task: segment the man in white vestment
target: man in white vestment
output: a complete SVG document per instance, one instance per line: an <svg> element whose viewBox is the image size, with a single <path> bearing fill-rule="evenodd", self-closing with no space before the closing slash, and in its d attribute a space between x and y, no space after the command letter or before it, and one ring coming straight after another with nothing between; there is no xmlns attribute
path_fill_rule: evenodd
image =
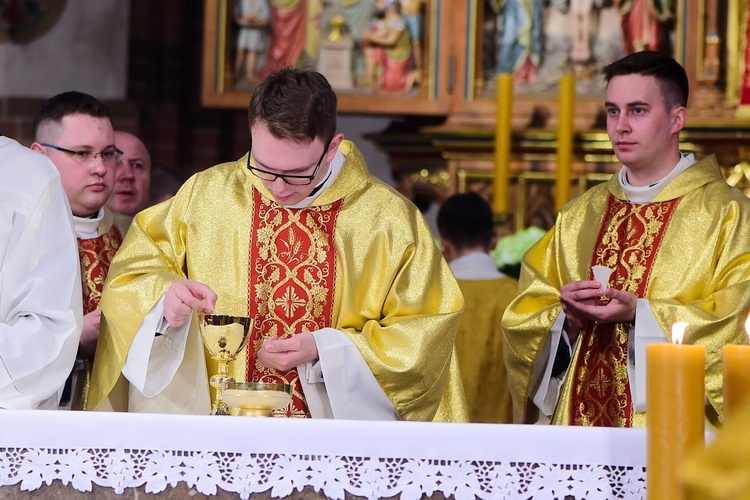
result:
<svg viewBox="0 0 750 500"><path fill-rule="evenodd" d="M253 321L248 346L229 369L237 381L284 383L290 385L292 400L277 416L458 421L467 420L464 396L454 352L455 335L464 300L417 207L371 175L357 147L336 131L336 95L321 73L287 68L267 77L255 90L249 108L251 147L246 157L200 172L187 181L172 199L138 213L111 268L102 298L103 324L92 379L89 409L108 408L131 411L209 414L212 402L207 380L217 369L206 357L196 323L196 312L250 317Z"/></svg>
<svg viewBox="0 0 750 500"><path fill-rule="evenodd" d="M57 170L49 160L8 138L0 136L0 409L56 409L64 383L74 363L82 326L81 286L77 250L68 203Z"/></svg>

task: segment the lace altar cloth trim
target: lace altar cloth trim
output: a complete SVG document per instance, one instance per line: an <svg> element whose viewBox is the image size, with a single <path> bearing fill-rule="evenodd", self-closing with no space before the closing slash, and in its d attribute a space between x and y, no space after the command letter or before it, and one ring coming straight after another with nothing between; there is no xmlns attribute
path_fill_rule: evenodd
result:
<svg viewBox="0 0 750 500"><path fill-rule="evenodd" d="M272 497L285 497L308 486L332 499L344 499L345 492L367 498L378 498L399 495L401 500L416 499L439 492L457 499L540 498L562 498L569 496L588 499L645 498L645 471L643 467L445 460L214 452L201 452L111 449L0 448L0 486L20 484L21 491L34 491L57 480L82 492L90 492L93 484L113 489L119 495L129 488L144 486L147 493L158 493L181 482L205 495L216 495L219 488L237 493L245 500L253 493L270 491Z"/></svg>

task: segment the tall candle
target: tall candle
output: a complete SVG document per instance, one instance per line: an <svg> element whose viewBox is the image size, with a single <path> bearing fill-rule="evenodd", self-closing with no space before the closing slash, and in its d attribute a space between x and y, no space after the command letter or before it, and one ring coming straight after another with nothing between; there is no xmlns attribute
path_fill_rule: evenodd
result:
<svg viewBox="0 0 750 500"><path fill-rule="evenodd" d="M555 192L555 205L558 213L569 200L573 155L574 116L575 94L575 75L566 73L561 76L559 84L558 113L557 148L557 158Z"/></svg>
<svg viewBox="0 0 750 500"><path fill-rule="evenodd" d="M724 417L725 421L735 412L740 404L745 400L750 397L750 345L726 345L722 347L723 361L723 375ZM746 333L750 336L750 314L745 324Z"/></svg>
<svg viewBox="0 0 750 500"><path fill-rule="evenodd" d="M510 158L512 127L513 79L511 73L502 73L497 76L497 89L496 122L494 146L494 174L492 208L495 213L507 213L509 205L508 199L510 170Z"/></svg>
<svg viewBox="0 0 750 500"><path fill-rule="evenodd" d="M649 499L680 499L678 477L679 463L693 448L704 445L704 423L705 347L697 345L680 345L687 323L675 323L672 328L672 343L651 344L646 346L647 392L647 495Z"/></svg>

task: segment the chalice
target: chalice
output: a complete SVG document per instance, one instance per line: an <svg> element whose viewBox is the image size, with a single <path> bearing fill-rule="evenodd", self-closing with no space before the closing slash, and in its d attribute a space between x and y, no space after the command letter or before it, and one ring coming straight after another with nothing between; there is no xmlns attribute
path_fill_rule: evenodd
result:
<svg viewBox="0 0 750 500"><path fill-rule="evenodd" d="M209 383L215 390L216 397L212 407L211 415L230 415L229 410L222 397L222 386L228 382L234 382L233 378L228 376L228 363L236 358L237 354L245 347L248 341L252 319L247 317L214 314L210 315L200 313L199 318L199 328L203 342L212 357L218 364L218 372L209 379Z"/></svg>

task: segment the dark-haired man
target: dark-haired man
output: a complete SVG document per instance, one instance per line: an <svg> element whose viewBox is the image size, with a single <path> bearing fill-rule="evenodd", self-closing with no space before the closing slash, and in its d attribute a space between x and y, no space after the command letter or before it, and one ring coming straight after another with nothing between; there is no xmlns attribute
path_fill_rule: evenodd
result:
<svg viewBox="0 0 750 500"><path fill-rule="evenodd" d="M501 273L489 253L498 240L494 228L492 209L488 202L478 194L472 192L453 195L443 202L437 216L437 225L444 254L464 296L465 306L456 340L456 349L464 385L471 422L500 423L512 423L512 405L503 355L503 342L501 326L501 319L506 308L516 294L518 281Z"/></svg>
<svg viewBox="0 0 750 500"><path fill-rule="evenodd" d="M638 52L605 66L607 127L614 151L623 166L606 184L598 185L564 207L553 229L524 256L518 296L503 316L506 357L514 403L514 421L523 422L534 420L534 406L558 424L605 426L645 426L645 346L652 342L671 342L671 324L680 321L689 323L684 343L706 345L706 416L712 420L723 415L720 344L748 342L742 326L750 308L750 200L727 184L713 155L699 160L679 151L679 135L687 120L688 81L683 67L671 58L657 52ZM608 283L595 281L592 266L604 266L613 271Z"/></svg>
<svg viewBox="0 0 750 500"><path fill-rule="evenodd" d="M69 90L47 100L36 113L34 120L35 140L31 148L48 156L58 169L72 212L78 243L83 289L83 306L84 310L83 329L80 340L79 362L75 371L78 376L71 406L75 409L82 409L86 395L88 375L96 348L101 317L99 305L103 285L111 261L123 238L124 228L117 226L114 214L104 207L114 188L116 167L122 153L116 148L109 107L89 94ZM61 403L65 404L70 396L67 390Z"/></svg>
<svg viewBox="0 0 750 500"><path fill-rule="evenodd" d="M320 73L286 68L266 78L255 90L249 106L250 150L242 159L213 167L190 178L172 199L140 212L112 266L103 297L104 326L97 354L90 409L104 406L140 411L207 414L210 410L209 373L194 312L250 316L253 322L248 346L230 368L236 380L291 384L293 402L278 414L293 417L313 416L356 419L467 420L465 402L453 347L463 301L459 289L417 208L386 185L371 176L358 149L336 132L336 95ZM118 399L116 385L121 373L130 385L128 400Z"/></svg>

